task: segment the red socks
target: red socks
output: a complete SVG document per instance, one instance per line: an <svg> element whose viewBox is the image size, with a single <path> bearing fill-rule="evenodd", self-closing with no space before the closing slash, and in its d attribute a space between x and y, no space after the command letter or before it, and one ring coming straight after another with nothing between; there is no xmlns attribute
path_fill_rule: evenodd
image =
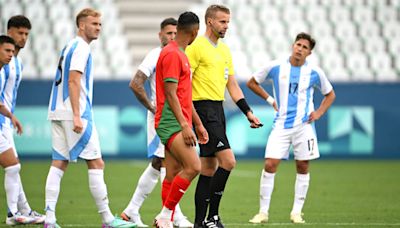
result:
<svg viewBox="0 0 400 228"><path fill-rule="evenodd" d="M165 178L162 184L161 194L162 198L162 205L164 205L169 194L171 188L171 184L173 183L170 182Z"/></svg>
<svg viewBox="0 0 400 228"><path fill-rule="evenodd" d="M190 181L181 177L178 174L173 180L171 184L169 181L167 185L166 179L164 180L163 185L162 194L164 205L167 209L174 210L176 206L186 191L190 184ZM164 191L168 188L170 189L168 197L163 198L165 194Z"/></svg>

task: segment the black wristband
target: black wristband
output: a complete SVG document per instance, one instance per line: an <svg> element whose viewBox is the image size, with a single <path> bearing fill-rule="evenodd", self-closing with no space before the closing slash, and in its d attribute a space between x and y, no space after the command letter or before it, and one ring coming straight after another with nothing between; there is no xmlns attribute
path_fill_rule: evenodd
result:
<svg viewBox="0 0 400 228"><path fill-rule="evenodd" d="M252 112L252 111L245 99L246 98L243 98L239 100L236 103L236 104L239 108L244 114L245 115L247 115L247 112L250 112L248 111Z"/></svg>

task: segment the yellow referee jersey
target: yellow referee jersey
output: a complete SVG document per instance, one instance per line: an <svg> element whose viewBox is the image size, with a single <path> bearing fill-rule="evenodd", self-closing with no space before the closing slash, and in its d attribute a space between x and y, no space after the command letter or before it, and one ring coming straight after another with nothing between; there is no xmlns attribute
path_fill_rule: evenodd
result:
<svg viewBox="0 0 400 228"><path fill-rule="evenodd" d="M224 94L229 75L230 76L234 76L234 72L231 53L227 45L220 41L215 45L207 38L203 36L198 36L193 43L186 48L186 54L190 62L192 73L192 97L193 101L206 100L220 101L224 100Z"/></svg>

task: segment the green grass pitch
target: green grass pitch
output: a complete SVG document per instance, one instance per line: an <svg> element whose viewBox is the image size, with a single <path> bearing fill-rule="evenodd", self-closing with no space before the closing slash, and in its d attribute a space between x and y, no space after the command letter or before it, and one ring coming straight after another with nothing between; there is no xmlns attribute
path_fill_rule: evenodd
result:
<svg viewBox="0 0 400 228"><path fill-rule="evenodd" d="M263 226L284 227L304 226L309 227L400 227L400 161L368 160L319 160L311 163L311 182L304 210L306 225L296 225L290 224L289 215L292 205L295 174L295 166L293 161L286 161L282 162L275 180L275 189L273 193L270 214L270 223L262 225L252 225L247 222L259 210L259 182L260 174L263 164L263 160L251 161L239 160L236 168L232 173L223 197L220 212L222 218L227 227L259 227ZM76 164L70 164L69 168L62 181L62 186L57 207L57 217L59 224L63 227L101 227L101 222L88 188L87 171L86 164L81 161ZM105 177L108 189L112 212L118 214L125 208L131 197L141 173L147 165L147 161L106 161ZM45 183L50 161L22 161L22 169L21 174L25 191L32 207L36 210L43 213ZM160 187L159 184L145 202L141 210L141 214L144 222L150 225L161 207L160 198ZM185 214L193 221L194 215L194 192L196 179L182 200L181 205ZM4 186L0 189L0 227L8 227L4 224L6 213L6 203L4 191ZM3 184L4 172L0 172L0 179ZM41 227L39 226L23 226L27 227Z"/></svg>

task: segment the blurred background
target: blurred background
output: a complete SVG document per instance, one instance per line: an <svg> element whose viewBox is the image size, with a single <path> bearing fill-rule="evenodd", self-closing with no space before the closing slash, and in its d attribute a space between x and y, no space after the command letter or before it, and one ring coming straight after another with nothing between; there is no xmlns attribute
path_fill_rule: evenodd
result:
<svg viewBox="0 0 400 228"><path fill-rule="evenodd" d="M20 53L24 66L23 79L19 91L16 114L25 126L24 135L15 137L19 157L34 158L50 158L51 145L50 126L47 120L47 105L60 51L69 39L76 35L75 16L83 7L94 7L102 13L102 32L100 38L91 44L94 66L95 87L94 92L95 121L99 132L103 154L107 157L145 158L146 152L146 111L138 102L129 88L128 83L147 52L159 45L158 34L160 22L167 17L178 17L180 13L189 10L198 14L201 20L200 34L204 33L204 14L207 7L214 3L224 4L231 9L230 27L224 40L231 49L236 75L247 98L256 115L263 121L264 127L256 130L250 129L247 120L229 99L225 103L229 139L238 158L262 158L273 118L273 111L267 103L249 92L245 85L253 72L268 61L289 55L292 42L298 32L308 32L318 41L309 61L319 64L333 84L337 95L334 105L316 125L321 155L326 158L400 158L400 62L400 0L227 0L221 1L203 0L9 0L0 0L0 33L6 33L6 24L9 17L18 14L24 14L31 20L32 28L27 45ZM316 106L321 100L323 96L316 96ZM268 91L272 93L270 85L265 85Z"/></svg>

